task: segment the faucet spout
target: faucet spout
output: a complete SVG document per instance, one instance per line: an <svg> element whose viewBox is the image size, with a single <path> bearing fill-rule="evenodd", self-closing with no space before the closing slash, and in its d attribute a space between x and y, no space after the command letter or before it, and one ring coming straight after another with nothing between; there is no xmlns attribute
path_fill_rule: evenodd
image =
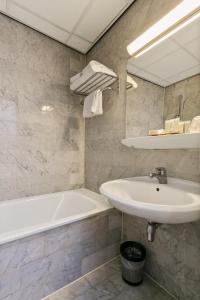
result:
<svg viewBox="0 0 200 300"><path fill-rule="evenodd" d="M154 172L152 172L149 174L150 178L155 178L153 177L157 178L160 184L167 184L167 173L166 168L162 167L156 167Z"/></svg>

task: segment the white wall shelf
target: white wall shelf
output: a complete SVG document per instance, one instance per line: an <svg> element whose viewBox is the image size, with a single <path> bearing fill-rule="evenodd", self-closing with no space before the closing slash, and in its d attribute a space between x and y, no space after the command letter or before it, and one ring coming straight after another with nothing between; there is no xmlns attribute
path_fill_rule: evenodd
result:
<svg viewBox="0 0 200 300"><path fill-rule="evenodd" d="M200 148L200 133L194 133L190 134L179 134L169 135L155 136L133 137L122 139L121 142L124 145L128 147L132 147L140 149L189 149Z"/></svg>

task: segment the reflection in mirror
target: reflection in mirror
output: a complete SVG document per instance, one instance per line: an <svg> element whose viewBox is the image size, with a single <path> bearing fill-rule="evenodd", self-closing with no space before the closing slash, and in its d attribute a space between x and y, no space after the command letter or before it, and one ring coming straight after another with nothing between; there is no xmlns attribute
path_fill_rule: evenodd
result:
<svg viewBox="0 0 200 300"><path fill-rule="evenodd" d="M127 65L127 72L137 84L139 88L127 90L126 133L126 137L143 136L150 135L200 132L200 127L196 126L195 132L190 123L195 116L200 116L200 18L199 18L156 46L137 58L133 57L130 58ZM197 121L200 123L200 119L196 118ZM158 129L164 130L157 132ZM172 120L168 122L164 121Z"/></svg>

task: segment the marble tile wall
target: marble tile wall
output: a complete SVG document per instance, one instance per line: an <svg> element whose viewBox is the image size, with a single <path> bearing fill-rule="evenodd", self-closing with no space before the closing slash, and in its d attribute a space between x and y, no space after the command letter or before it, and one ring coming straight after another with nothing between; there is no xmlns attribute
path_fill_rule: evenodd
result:
<svg viewBox="0 0 200 300"><path fill-rule="evenodd" d="M71 94L68 86L70 77L81 70L85 63L84 56L33 30L5 16L0 13L0 146L0 201L24 196L41 194L65 190L83 185L84 181L84 122L82 118L82 109L79 103L80 99ZM40 110L43 105L52 105L55 109L51 112L45 113Z"/></svg>
<svg viewBox="0 0 200 300"><path fill-rule="evenodd" d="M200 273L200 266L199 262L200 256L200 221L194 223L174 225L162 225L157 229L155 241L152 243L148 243L146 236L146 228L147 224L144 219L135 217L134 218L128 215L124 215L124 240L134 240L142 243L147 248L146 271L148 273L157 281L180 300L200 300L200 287L199 283Z"/></svg>
<svg viewBox="0 0 200 300"><path fill-rule="evenodd" d="M0 14L0 167L0 200L53 192L81 186L84 182L84 122L82 118L82 108L79 104L79 98L72 95L67 86L70 76L79 71L86 64L84 56ZM126 68L128 56L125 46L182 0L137 0L135 3L87 55L87 60L95 59L111 67L119 76L119 91L105 91L104 96L104 115L86 121L85 156L86 186L92 190L98 190L101 183L111 179L147 174L151 169L158 165L166 166L169 175L200 182L200 152L195 150L183 150L145 151L128 149L119 142L126 134L127 107L125 86ZM98 225L101 234L107 236L99 239L89 238L84 238L84 229L87 236L93 228L90 223L81 224L77 235L70 224L60 235L57 230L37 236L40 242L35 241L36 236L30 237L30 244L24 240L8 244L0 248L1 279L0 284L0 300L35 300L49 293L114 256L118 253L119 239L119 227L114 234L115 229L107 230L109 221L107 217L104 225ZM198 280L200 273L198 268L199 246L199 222L192 224L160 227L156 244L146 245L149 255L147 270L152 276L182 300L188 299L197 300L199 296ZM145 225L142 220L124 215L124 236L145 243ZM50 113L41 113L41 106L51 104L55 109ZM62 237L72 229L71 239ZM84 250L80 259L79 248ZM140 110L142 119L146 115ZM66 247L67 243L71 243L72 247ZM48 272L48 281L44 278ZM61 260L62 254L67 259Z"/></svg>
<svg viewBox="0 0 200 300"><path fill-rule="evenodd" d="M176 83L170 86L165 89L165 96L164 115L164 119L174 118L173 117L178 114L179 110L179 105L180 101L182 103L181 108L182 106L182 116L181 116L183 120L192 120L192 118L198 115L200 115L200 74L197 75L189 78L182 81Z"/></svg>
<svg viewBox="0 0 200 300"><path fill-rule="evenodd" d="M159 0L149 1L137 0L126 13L98 43L87 55L87 60L95 59L111 67L119 76L119 91L108 91L104 92L103 102L104 112L103 116L98 116L94 118L86 120L86 146L85 150L86 160L85 166L86 178L86 186L90 189L97 191L101 183L111 179L148 174L151 169L158 165L162 165L167 168L169 176L173 176L192 180L196 181L200 181L200 151L194 150L156 150L158 151L130 149L120 144L121 139L125 137L127 130L126 121L128 117L127 109L126 94L124 82L125 82L127 61L129 57L126 48L127 44L152 24L173 7L181 1L165 1ZM141 124L142 121L150 118L150 111L140 112ZM133 136L133 131L128 130ZM152 119L158 116L152 115ZM123 36L123 38L119 39L119 36ZM137 103L136 98L133 103ZM140 129L140 133L144 129Z"/></svg>
<svg viewBox="0 0 200 300"><path fill-rule="evenodd" d="M159 86L148 81L142 79L138 77L131 75L138 85L138 88L133 90L127 91L126 110L126 137L137 136L147 136L149 129L156 129L163 128L164 99L165 97L165 89Z"/></svg>
<svg viewBox="0 0 200 300"><path fill-rule="evenodd" d="M146 175L153 168L160 165L167 168L169 176L191 180L200 182L200 150L141 150L127 148L121 145L120 140L125 137L127 129L126 122L128 116L125 87L126 69L128 58L126 47L129 43L147 28L159 19L181 1L143 0L137 0L123 16L87 55L87 60L95 59L111 67L119 76L119 92L115 91L109 91L105 92L103 101L104 109L104 115L86 121L86 162L85 166L86 174L86 187L92 190L98 190L101 183L112 179L142 175ZM190 224L175 226L174 225L161 227L158 231L158 236L154 244L146 244L146 224L142 220L124 215L124 236L128 239L138 240L147 246L148 255L147 272L155 278L159 283L163 285L182 300L191 299L195 300L199 299L200 295L198 280L200 278L199 261L200 230L198 222ZM147 110L142 113L140 105L140 109L141 119L150 118L150 112ZM134 99L134 103L137 104L137 99ZM133 136L133 131L129 131Z"/></svg>
<svg viewBox="0 0 200 300"><path fill-rule="evenodd" d="M121 214L115 210L112 209L81 221L67 225L39 234L6 244L0 246L0 300L39 300L95 268L118 255L121 236Z"/></svg>
<svg viewBox="0 0 200 300"><path fill-rule="evenodd" d="M146 240L146 222L139 218L134 218L124 215L124 239L135 239L145 244L148 249L148 255L146 268L149 273L172 293L181 299L192 299L196 300L200 298L200 290L196 282L200 276L200 268L197 262L200 257L200 236L198 232L200 229L200 221L193 224L161 226L157 232L155 243L149 244ZM170 86L165 89L164 98L164 119L174 118L179 112L179 101L186 101L182 111L182 120L190 120L195 116L200 114L200 75L195 76L187 79ZM151 100L150 96L154 91L154 99L156 100L159 92L149 86L153 84L135 78L138 82L139 86L143 88L141 94L135 93L135 99L132 91L130 96L127 94L127 110L129 118L127 123L127 127L130 133L132 129L133 135L137 134L137 127L135 131L134 125L138 123L139 118L137 112L142 106L138 103L144 102L140 100L146 97ZM152 91L151 93L142 87L146 84ZM141 123L140 128L146 130L145 123ZM147 124L147 129L152 128L152 124ZM193 170L192 165L187 171ZM154 105L151 102L150 104L154 110ZM144 104L145 114L147 110ZM149 114L150 120L152 114ZM185 168L182 165L182 170ZM148 120L148 113L146 119Z"/></svg>

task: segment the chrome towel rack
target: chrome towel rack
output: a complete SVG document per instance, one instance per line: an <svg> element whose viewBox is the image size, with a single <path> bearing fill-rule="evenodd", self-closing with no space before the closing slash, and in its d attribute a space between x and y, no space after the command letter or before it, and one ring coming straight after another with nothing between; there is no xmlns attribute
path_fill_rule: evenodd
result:
<svg viewBox="0 0 200 300"><path fill-rule="evenodd" d="M104 90L111 86L114 82L118 80L117 76L110 75L101 72L97 72L91 76L79 86L75 89L73 91L74 93L79 95L86 96L90 94L92 92L98 89Z"/></svg>

